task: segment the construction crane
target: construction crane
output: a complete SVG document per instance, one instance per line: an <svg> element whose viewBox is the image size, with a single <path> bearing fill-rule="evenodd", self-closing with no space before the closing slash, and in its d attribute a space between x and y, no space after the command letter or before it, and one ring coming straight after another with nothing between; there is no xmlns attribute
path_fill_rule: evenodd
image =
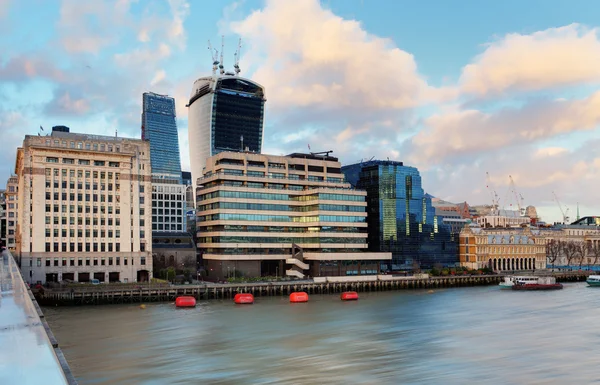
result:
<svg viewBox="0 0 600 385"><path fill-rule="evenodd" d="M569 219L568 213L569 209L567 208L566 207L563 211L563 208L557 196L554 191L552 192L555 200L558 205L562 215L564 224L569 224Z"/></svg>
<svg viewBox="0 0 600 385"><path fill-rule="evenodd" d="M510 183L510 187L515 198L519 211L520 215L523 216L525 215L525 208L523 203L524 199L521 194L517 193L516 186L513 179L511 175L509 175Z"/></svg>
<svg viewBox="0 0 600 385"><path fill-rule="evenodd" d="M219 64L218 55L218 51L212 47L210 40L208 40L208 48L211 53L211 56L213 61L212 65L213 63L212 72L214 76L215 74Z"/></svg>
<svg viewBox="0 0 600 385"><path fill-rule="evenodd" d="M224 43L224 35L222 35L221 48L220 65L219 63L220 74L222 75L225 73L224 68L223 61Z"/></svg>
<svg viewBox="0 0 600 385"><path fill-rule="evenodd" d="M488 190L490 193L492 200L492 215L496 215L498 214L499 206L499 199L498 195L495 190L491 187L491 179L489 174L490 173L486 171L486 186Z"/></svg>
<svg viewBox="0 0 600 385"><path fill-rule="evenodd" d="M234 55L234 65L235 75L238 76L241 71L239 65L240 55L242 43L241 37L239 40L237 49Z"/></svg>

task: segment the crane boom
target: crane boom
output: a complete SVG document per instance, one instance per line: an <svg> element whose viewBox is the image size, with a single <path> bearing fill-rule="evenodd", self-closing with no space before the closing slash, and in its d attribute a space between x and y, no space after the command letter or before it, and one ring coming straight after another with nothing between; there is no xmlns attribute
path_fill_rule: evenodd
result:
<svg viewBox="0 0 600 385"><path fill-rule="evenodd" d="M516 201L519 211L520 215L524 216L525 212L525 209L522 204L523 199L522 195L517 192L515 183L511 175L509 175L511 189Z"/></svg>
<svg viewBox="0 0 600 385"><path fill-rule="evenodd" d="M222 75L225 73L224 68L223 60L224 46L224 35L222 35L221 48L220 65L219 63L220 74Z"/></svg>
<svg viewBox="0 0 600 385"><path fill-rule="evenodd" d="M209 39L208 42L208 48L211 53L211 57L213 61L213 65L212 70L214 76L215 74L219 64L218 56L218 52L215 48L214 50L211 43Z"/></svg>
<svg viewBox="0 0 600 385"><path fill-rule="evenodd" d="M242 43L241 37L239 40L237 49L234 55L234 70L237 77L241 71L239 65L240 55Z"/></svg>
<svg viewBox="0 0 600 385"><path fill-rule="evenodd" d="M488 190L490 193L492 200L492 215L494 215L498 214L499 206L499 198L497 192L492 188L491 183L491 179L489 173L490 172L486 172L486 186Z"/></svg>
<svg viewBox="0 0 600 385"><path fill-rule="evenodd" d="M569 224L568 208L565 209L567 210L563 210L563 208L555 192L553 190L553 195L556 202L557 203L562 215L564 224Z"/></svg>

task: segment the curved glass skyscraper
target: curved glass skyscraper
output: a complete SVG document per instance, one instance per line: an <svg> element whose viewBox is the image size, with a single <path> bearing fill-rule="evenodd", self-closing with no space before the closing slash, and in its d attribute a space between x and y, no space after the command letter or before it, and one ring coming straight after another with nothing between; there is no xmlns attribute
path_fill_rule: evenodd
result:
<svg viewBox="0 0 600 385"><path fill-rule="evenodd" d="M253 81L233 75L226 74L200 78L194 82L189 102L188 131L192 177L194 186L198 177L202 176L202 170L206 163L207 158L224 151L241 151L248 150L253 152L260 153L262 148L264 108L265 100L265 91L263 87Z"/></svg>
<svg viewBox="0 0 600 385"><path fill-rule="evenodd" d="M142 131L142 139L150 141L151 160L152 174L167 179L175 180L181 183L181 168L175 105L174 99L170 97L149 92L143 94Z"/></svg>

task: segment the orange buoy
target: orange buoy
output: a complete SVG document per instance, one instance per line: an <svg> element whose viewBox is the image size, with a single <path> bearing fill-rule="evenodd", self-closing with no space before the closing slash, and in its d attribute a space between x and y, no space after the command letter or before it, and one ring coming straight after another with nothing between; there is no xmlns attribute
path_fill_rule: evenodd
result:
<svg viewBox="0 0 600 385"><path fill-rule="evenodd" d="M254 300L254 296L252 294L248 293L239 293L234 296L234 302L237 304L253 304Z"/></svg>
<svg viewBox="0 0 600 385"><path fill-rule="evenodd" d="M350 292L343 292L341 295L341 300L345 301L354 300L358 300L359 297L357 292L353 291L348 291Z"/></svg>
<svg viewBox="0 0 600 385"><path fill-rule="evenodd" d="M177 297L175 303L176 307L195 307L196 305L196 300L194 297L188 296L179 296L181 297Z"/></svg>
<svg viewBox="0 0 600 385"><path fill-rule="evenodd" d="M292 292L289 297L291 303L297 303L308 302L308 294L305 292Z"/></svg>

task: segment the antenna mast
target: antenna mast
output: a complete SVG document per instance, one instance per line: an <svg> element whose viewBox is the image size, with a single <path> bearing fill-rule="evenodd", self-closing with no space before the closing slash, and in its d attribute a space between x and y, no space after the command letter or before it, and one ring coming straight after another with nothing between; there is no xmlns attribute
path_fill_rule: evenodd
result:
<svg viewBox="0 0 600 385"><path fill-rule="evenodd" d="M224 43L224 35L222 35L221 49L220 62L219 68L220 70L220 74L222 75L225 73L224 68L223 61Z"/></svg>
<svg viewBox="0 0 600 385"><path fill-rule="evenodd" d="M219 64L218 55L218 51L212 47L210 40L208 40L208 48L211 53L211 56L213 61L212 65L213 63L212 72L214 76L215 74Z"/></svg>
<svg viewBox="0 0 600 385"><path fill-rule="evenodd" d="M240 55L242 43L241 37L239 40L237 49L234 55L234 67L235 75L238 76L241 71L239 65Z"/></svg>

